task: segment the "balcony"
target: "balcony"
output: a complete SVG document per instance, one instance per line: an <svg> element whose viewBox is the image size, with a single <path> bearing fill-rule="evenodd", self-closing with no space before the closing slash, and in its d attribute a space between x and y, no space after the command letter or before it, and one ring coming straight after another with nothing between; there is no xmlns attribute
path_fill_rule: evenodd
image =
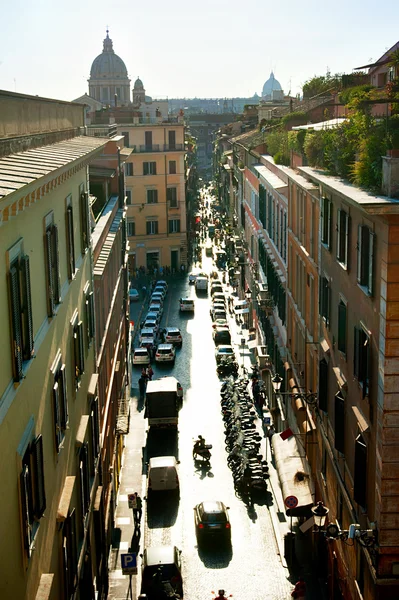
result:
<svg viewBox="0 0 399 600"><path fill-rule="evenodd" d="M185 151L185 144L176 144L172 145L164 144L153 144L151 145L139 145L133 146L134 152L139 153L147 153L168 152L178 152Z"/></svg>

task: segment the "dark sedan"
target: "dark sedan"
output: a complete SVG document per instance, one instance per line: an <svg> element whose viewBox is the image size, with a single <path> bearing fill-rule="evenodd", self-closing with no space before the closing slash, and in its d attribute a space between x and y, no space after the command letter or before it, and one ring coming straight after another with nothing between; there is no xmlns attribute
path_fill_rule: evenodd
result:
<svg viewBox="0 0 399 600"><path fill-rule="evenodd" d="M208 501L198 504L194 509L194 515L197 539L199 544L204 541L209 540L218 540L230 543L231 539L231 529L228 511L229 507L226 507L223 502L217 501Z"/></svg>

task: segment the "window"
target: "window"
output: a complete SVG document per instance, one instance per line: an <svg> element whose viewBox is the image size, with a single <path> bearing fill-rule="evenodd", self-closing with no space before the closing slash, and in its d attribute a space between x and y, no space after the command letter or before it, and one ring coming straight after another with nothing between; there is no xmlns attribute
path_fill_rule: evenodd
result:
<svg viewBox="0 0 399 600"><path fill-rule="evenodd" d="M156 189L148 189L147 192L147 204L153 204L158 203L158 190Z"/></svg>
<svg viewBox="0 0 399 600"><path fill-rule="evenodd" d="M156 175L156 162L154 161L150 161L152 162L143 162L143 175Z"/></svg>
<svg viewBox="0 0 399 600"><path fill-rule="evenodd" d="M99 406L98 397L94 397L91 403L90 420L91 444L91 455L90 468L92 476L94 476L94 472L97 464L97 461L100 449L100 438L99 433L100 429L99 416Z"/></svg>
<svg viewBox="0 0 399 600"><path fill-rule="evenodd" d="M284 212L284 217L283 236L283 245L282 256L284 261L286 262L287 256L286 239L287 241L287 214L288 213Z"/></svg>
<svg viewBox="0 0 399 600"><path fill-rule="evenodd" d="M318 401L318 405L320 410L327 412L328 410L328 364L326 360L322 359L319 363L319 380Z"/></svg>
<svg viewBox="0 0 399 600"><path fill-rule="evenodd" d="M53 397L53 407L54 429L56 453L59 453L63 446L63 443L69 420L67 387L66 376L66 371L65 364L62 364L62 357L59 351L51 369L53 375L53 389L52 393Z"/></svg>
<svg viewBox="0 0 399 600"><path fill-rule="evenodd" d="M322 450L321 463L321 474L323 478L324 481L326 481L327 477L327 451L323 446Z"/></svg>
<svg viewBox="0 0 399 600"><path fill-rule="evenodd" d="M90 291L90 286L88 281L84 289L85 299L85 315L86 325L87 343L87 347L89 348L94 337L95 320L94 313L94 296L93 291Z"/></svg>
<svg viewBox="0 0 399 600"><path fill-rule="evenodd" d="M344 354L346 354L347 342L347 306L345 302L341 299L338 306L338 350Z"/></svg>
<svg viewBox="0 0 399 600"><path fill-rule="evenodd" d="M177 208L178 204L177 199L177 188L175 187L171 187L167 188L167 200L170 206L170 208Z"/></svg>
<svg viewBox="0 0 399 600"><path fill-rule="evenodd" d="M329 325L330 321L330 304L331 294L330 281L325 277L320 278L320 284L321 288L320 292L320 313L324 320L327 326Z"/></svg>
<svg viewBox="0 0 399 600"><path fill-rule="evenodd" d="M355 455L354 478L354 498L357 503L363 507L366 507L367 477L367 447L361 434L357 436L355 443Z"/></svg>
<svg viewBox="0 0 399 600"><path fill-rule="evenodd" d="M82 515L85 516L86 515L90 505L90 480L89 465L88 448L88 444L84 443L81 447L79 453L79 467L80 489L80 496L82 511Z"/></svg>
<svg viewBox="0 0 399 600"><path fill-rule="evenodd" d="M132 237L135 236L135 222L133 221L127 221L127 233L128 237Z"/></svg>
<svg viewBox="0 0 399 600"><path fill-rule="evenodd" d="M68 196L66 200L67 205L66 214L66 228L67 250L67 256L68 276L69 280L72 280L74 276L76 268L75 261L74 236L73 211L72 201L72 197Z"/></svg>
<svg viewBox="0 0 399 600"><path fill-rule="evenodd" d="M89 247L90 239L89 210L89 204L88 193L84 191L83 185L81 186L80 197L80 208L81 230L81 251L83 255Z"/></svg>
<svg viewBox="0 0 399 600"><path fill-rule="evenodd" d="M375 234L366 226L358 225L358 232L357 257L357 280L360 285L365 287L368 294L372 295L374 291L374 263L375 241Z"/></svg>
<svg viewBox="0 0 399 600"><path fill-rule="evenodd" d="M129 147L129 132L122 132L122 134L124 137L124 143L125 147Z"/></svg>
<svg viewBox="0 0 399 600"><path fill-rule="evenodd" d="M314 277L310 274L308 275L309 295L309 316L308 327L310 335L314 337L314 323L315 317L314 312L315 314L314 307L315 304L314 299Z"/></svg>
<svg viewBox="0 0 399 600"><path fill-rule="evenodd" d="M328 249L331 249L331 237L332 215L332 202L327 198L323 197L321 200L321 238L322 243L326 245Z"/></svg>
<svg viewBox="0 0 399 600"><path fill-rule="evenodd" d="M20 485L22 520L22 531L25 549L26 553L29 558L33 549L33 541L39 526L39 520L43 515L46 508L46 501L44 477L43 450L43 440L40 434L30 443L24 454L22 461L22 470L20 476Z"/></svg>
<svg viewBox="0 0 399 600"><path fill-rule="evenodd" d="M337 217L337 259L346 269L348 265L348 252L349 230L349 217L348 213L343 210L339 209Z"/></svg>
<svg viewBox="0 0 399 600"><path fill-rule="evenodd" d="M173 150L176 149L176 132L173 130L168 132L169 150Z"/></svg>
<svg viewBox="0 0 399 600"><path fill-rule="evenodd" d="M150 131L146 131L145 134L145 149L147 150L151 150L152 148L152 132Z"/></svg>
<svg viewBox="0 0 399 600"><path fill-rule="evenodd" d="M151 235L158 234L158 221L147 221L146 224L146 233L147 235Z"/></svg>
<svg viewBox="0 0 399 600"><path fill-rule="evenodd" d="M176 174L176 162L174 159L173 161L169 161L169 174Z"/></svg>
<svg viewBox="0 0 399 600"><path fill-rule="evenodd" d="M180 233L180 219L171 219L173 220L169 220L169 233Z"/></svg>
<svg viewBox="0 0 399 600"><path fill-rule="evenodd" d="M259 184L259 219L262 224L263 228L266 229L266 190L263 185Z"/></svg>
<svg viewBox="0 0 399 600"><path fill-rule="evenodd" d="M75 386L77 390L80 384L81 377L84 371L84 353L83 330L83 322L78 320L78 314L76 310L72 319L73 335L74 367Z"/></svg>
<svg viewBox="0 0 399 600"><path fill-rule="evenodd" d="M363 390L363 397L369 396L370 380L370 363L371 341L369 332L362 326L354 328L354 374Z"/></svg>
<svg viewBox="0 0 399 600"><path fill-rule="evenodd" d="M61 303L61 290L59 264L58 235L58 227L53 223L48 225L46 222L46 229L44 242L45 244L46 270L47 294L47 308L49 317L53 317L55 314L55 306ZM53 217L51 213L46 219L46 221L51 220Z"/></svg>
<svg viewBox="0 0 399 600"><path fill-rule="evenodd" d="M63 555L64 577L65 598L69 599L72 597L77 585L77 568L78 564L77 543L76 514L75 508L69 514L64 523L63 530Z"/></svg>
<svg viewBox="0 0 399 600"><path fill-rule="evenodd" d="M9 256L11 262L8 276L9 296L11 320L11 336L13 364L13 374L14 382L19 382L23 377L23 361L32 359L34 352L34 347L31 292L30 279L30 266L29 257L22 254L22 250L21 245L17 245L9 251Z"/></svg>
<svg viewBox="0 0 399 600"><path fill-rule="evenodd" d="M335 436L335 449L344 454L345 442L345 408L344 399L341 392L337 392L335 396L335 424L334 428Z"/></svg>
<svg viewBox="0 0 399 600"><path fill-rule="evenodd" d="M342 529L343 523L343 496L341 491L339 487L338 486L337 493L337 519L338 523Z"/></svg>
<svg viewBox="0 0 399 600"><path fill-rule="evenodd" d="M131 190L126 190L126 203L127 205L131 205L132 203L132 194Z"/></svg>
<svg viewBox="0 0 399 600"><path fill-rule="evenodd" d="M133 163L131 162L126 162L125 165L125 175L128 176L133 176Z"/></svg>

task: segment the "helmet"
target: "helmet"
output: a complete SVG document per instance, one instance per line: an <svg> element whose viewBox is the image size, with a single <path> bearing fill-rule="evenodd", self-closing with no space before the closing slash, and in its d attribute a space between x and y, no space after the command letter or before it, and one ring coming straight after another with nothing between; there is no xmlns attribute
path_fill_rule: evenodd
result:
<svg viewBox="0 0 399 600"><path fill-rule="evenodd" d="M225 590L221 589L222 590L218 590L218 594L221 596L224 596L225 592Z"/></svg>
<svg viewBox="0 0 399 600"><path fill-rule="evenodd" d="M202 435L198 435L198 439L202 440L203 439Z"/></svg>

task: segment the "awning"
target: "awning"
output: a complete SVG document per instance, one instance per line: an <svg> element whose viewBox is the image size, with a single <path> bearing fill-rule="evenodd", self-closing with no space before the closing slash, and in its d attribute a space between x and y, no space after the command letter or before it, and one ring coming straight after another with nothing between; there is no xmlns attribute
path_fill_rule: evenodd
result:
<svg viewBox="0 0 399 600"><path fill-rule="evenodd" d="M115 176L116 170L112 168L104 168L106 167L100 168L102 167L89 166L89 176L94 177L108 178L112 178Z"/></svg>
<svg viewBox="0 0 399 600"><path fill-rule="evenodd" d="M293 508L286 508L286 515L291 516L312 516L311 509L313 505L312 483L309 475L310 470L305 458L302 458L304 454L304 450L298 443L295 435L283 441L278 432L272 436L271 441L274 453L277 471L279 476L284 502L288 499L293 500L297 499L297 505Z"/></svg>

